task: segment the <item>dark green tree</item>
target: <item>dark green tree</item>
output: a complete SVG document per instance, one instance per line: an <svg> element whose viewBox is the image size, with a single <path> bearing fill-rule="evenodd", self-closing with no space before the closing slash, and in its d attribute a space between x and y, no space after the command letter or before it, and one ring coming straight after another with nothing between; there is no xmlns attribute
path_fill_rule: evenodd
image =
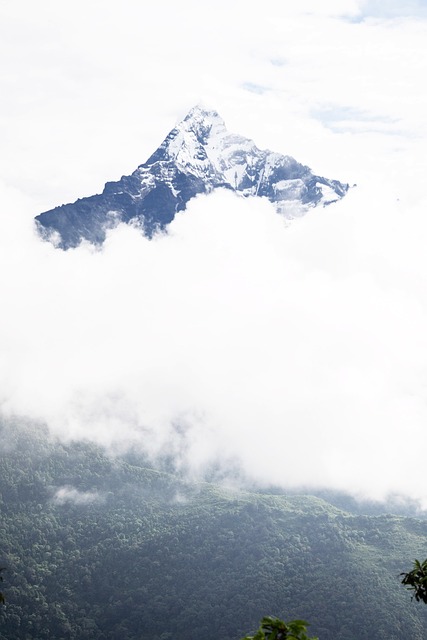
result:
<svg viewBox="0 0 427 640"><path fill-rule="evenodd" d="M318 640L318 638L314 637L309 638L307 634L307 623L302 620L296 620L286 623L278 618L270 616L262 618L260 627L253 636L247 636L242 640Z"/></svg>
<svg viewBox="0 0 427 640"><path fill-rule="evenodd" d="M403 577L401 581L408 589L413 592L412 598L415 598L416 601L421 601L427 604L427 559L422 562L422 563L417 560L414 561L413 569L407 573L400 573Z"/></svg>
<svg viewBox="0 0 427 640"><path fill-rule="evenodd" d="M4 603L5 601L5 600L4 596L2 592L0 592L0 603ZM4 570L5 569L4 567L0 567L0 582L3 582L3 578L1 574Z"/></svg>

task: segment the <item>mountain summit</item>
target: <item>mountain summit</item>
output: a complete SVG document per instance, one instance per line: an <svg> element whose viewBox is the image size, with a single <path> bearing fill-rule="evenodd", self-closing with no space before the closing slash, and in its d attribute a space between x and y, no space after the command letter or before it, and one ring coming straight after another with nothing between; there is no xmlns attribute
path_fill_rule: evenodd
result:
<svg viewBox="0 0 427 640"><path fill-rule="evenodd" d="M200 193L207 193L217 188L228 188L244 196L267 197L276 207L277 211L288 218L302 215L315 206L329 204L343 197L349 188L348 184L314 175L308 167L299 163L292 157L257 148L252 140L227 131L225 123L216 111L195 106L187 115L168 135L157 150L129 176L123 176L118 182L107 182L101 194L79 199L75 203L59 206L36 217L41 235L64 249L76 247L83 239L98 245L104 241L106 230L122 222L138 224L149 237L173 220L175 213L184 209L191 198Z"/></svg>

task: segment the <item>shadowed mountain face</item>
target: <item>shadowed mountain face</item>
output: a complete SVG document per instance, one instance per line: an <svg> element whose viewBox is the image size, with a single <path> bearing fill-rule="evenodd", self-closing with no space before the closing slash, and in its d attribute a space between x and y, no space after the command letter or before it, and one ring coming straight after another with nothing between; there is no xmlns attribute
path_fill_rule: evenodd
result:
<svg viewBox="0 0 427 640"><path fill-rule="evenodd" d="M168 135L160 146L145 163L141 165L129 176L123 176L118 182L108 182L101 194L79 199L75 203L63 205L41 214L36 218L41 235L64 249L77 246L83 239L98 245L104 241L106 230L122 222L136 224L149 236L172 221L176 212L183 210L191 198L200 193L207 193L217 188L228 188L244 196L266 197L275 205L278 212L289 218L303 215L313 206L329 204L343 197L349 188L348 184L314 175L308 167L301 164L291 157L257 148L252 140L228 132L223 121L217 112L196 106L188 114Z"/></svg>

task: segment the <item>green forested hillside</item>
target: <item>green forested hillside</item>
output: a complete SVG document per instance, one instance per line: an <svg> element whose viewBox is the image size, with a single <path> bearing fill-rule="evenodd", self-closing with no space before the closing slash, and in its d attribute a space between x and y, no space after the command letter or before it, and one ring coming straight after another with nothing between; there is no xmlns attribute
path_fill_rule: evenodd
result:
<svg viewBox="0 0 427 640"><path fill-rule="evenodd" d="M346 513L316 497L257 494L253 492L235 492L210 484L188 484L169 475L118 459L113 460L93 445L51 443L40 429L31 436L25 431L3 431L0 467L1 509L1 566L5 566L3 589L8 602L0 608L0 640L22 639L215 640L236 640L256 628L262 615L271 614L287 619L301 618L311 621L310 633L324 640L423 640L427 635L427 607L411 602L409 593L400 585L399 574L411 565L413 558L427 556L427 521L389 515L367 516Z"/></svg>

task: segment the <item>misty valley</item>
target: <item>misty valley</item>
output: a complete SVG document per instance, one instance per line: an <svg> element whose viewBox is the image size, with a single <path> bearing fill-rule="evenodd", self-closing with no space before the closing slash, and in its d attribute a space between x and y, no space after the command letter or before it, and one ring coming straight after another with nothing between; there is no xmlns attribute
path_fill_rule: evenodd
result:
<svg viewBox="0 0 427 640"><path fill-rule="evenodd" d="M284 0L247 1L143 0L0 0L0 532L0 640L427 640L427 488L425 462L427 446L427 86L427 0Z"/></svg>
<svg viewBox="0 0 427 640"><path fill-rule="evenodd" d="M343 182L318 175L292 157L258 148L251 139L228 132L219 113L196 105L143 164L99 193L40 213L17 252L23 266L7 285L14 312L2 314L6 362L0 428L0 578L0 640L238 640L256 630L263 616L309 621L309 634L323 640L425 640L427 611L401 584L401 574L426 555L427 528L425 488L413 472L412 449L425 429L423 356L415 326L425 335L425 315L417 300L426 294L423 278L413 279L415 295L408 299L406 270L399 281L387 261L408 265L415 245L425 253L424 239L408 224L404 259L399 208L387 210L387 231L398 228L398 244L384 242L384 224L365 228L363 196ZM367 263L366 236L375 250ZM386 266L377 263L378 244Z"/></svg>

